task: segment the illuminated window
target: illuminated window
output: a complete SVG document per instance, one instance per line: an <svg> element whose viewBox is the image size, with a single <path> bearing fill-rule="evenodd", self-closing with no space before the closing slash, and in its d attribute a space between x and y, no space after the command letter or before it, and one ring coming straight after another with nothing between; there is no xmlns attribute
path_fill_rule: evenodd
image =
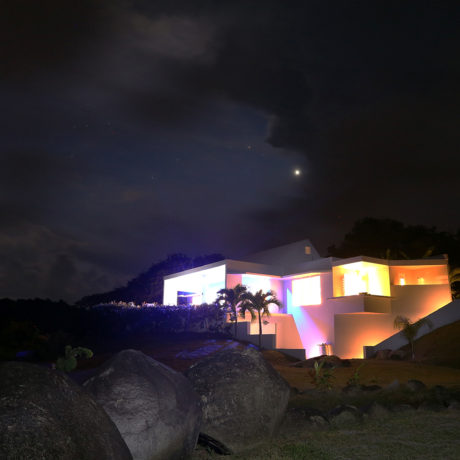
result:
<svg viewBox="0 0 460 460"><path fill-rule="evenodd" d="M367 292L366 282L363 275L358 271L351 271L344 274L344 295L347 296L357 295L361 293Z"/></svg>
<svg viewBox="0 0 460 460"><path fill-rule="evenodd" d="M242 277L242 284L246 286L251 293L255 293L260 290L266 292L272 289L270 279L269 277L259 276L255 275L243 274Z"/></svg>
<svg viewBox="0 0 460 460"><path fill-rule="evenodd" d="M390 296L389 271L388 266L361 261L333 267L333 289L334 297L358 295L362 293L366 293L373 295Z"/></svg>
<svg viewBox="0 0 460 460"><path fill-rule="evenodd" d="M314 277L309 277L298 279L293 280L292 285L292 292L293 306L298 306L319 305L322 303L321 296L321 281L320 276L312 276Z"/></svg>
<svg viewBox="0 0 460 460"><path fill-rule="evenodd" d="M305 246L305 254L307 255L311 255L311 246Z"/></svg>
<svg viewBox="0 0 460 460"><path fill-rule="evenodd" d="M183 305L207 303L212 303L216 299L218 291L225 287L225 265L206 269L175 277L165 280L164 285L164 305L174 305L179 304Z"/></svg>

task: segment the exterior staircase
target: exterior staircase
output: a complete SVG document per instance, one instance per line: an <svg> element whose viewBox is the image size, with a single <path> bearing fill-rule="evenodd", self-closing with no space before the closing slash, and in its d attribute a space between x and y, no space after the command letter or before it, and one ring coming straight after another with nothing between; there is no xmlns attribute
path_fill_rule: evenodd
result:
<svg viewBox="0 0 460 460"><path fill-rule="evenodd" d="M261 342L262 348L269 350L276 350L300 360L306 360L305 350L303 347L292 315L282 314L274 314L269 317L263 317L262 331ZM251 317L248 313L244 319L238 317L237 332L237 339L243 341L249 342L255 345L259 346L259 328L258 319L251 321ZM231 328L232 334L234 329Z"/></svg>

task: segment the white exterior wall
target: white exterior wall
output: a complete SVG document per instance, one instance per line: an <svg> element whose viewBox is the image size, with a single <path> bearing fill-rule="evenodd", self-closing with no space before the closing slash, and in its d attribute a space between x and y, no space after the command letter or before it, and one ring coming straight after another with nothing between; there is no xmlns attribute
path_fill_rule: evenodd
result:
<svg viewBox="0 0 460 460"><path fill-rule="evenodd" d="M264 291L272 290L276 295L276 296L284 305L283 288L283 283L281 279L267 276L252 274L227 274L226 279L226 288L230 289L234 287L238 284L241 284L247 286L248 290L254 293L260 289ZM272 313L278 313L278 306L274 305L269 308Z"/></svg>
<svg viewBox="0 0 460 460"><path fill-rule="evenodd" d="M449 284L437 284L435 285L409 285L403 286L391 285L392 301L392 312L396 315L403 315L414 321L429 314L452 301L452 296Z"/></svg>
<svg viewBox="0 0 460 460"><path fill-rule="evenodd" d="M196 292L196 304L211 303L215 301L217 297L217 291L225 287L225 264L201 270L190 270L186 273L182 275L164 279L164 288L163 301L164 305L177 305L177 297L179 291Z"/></svg>
<svg viewBox="0 0 460 460"><path fill-rule="evenodd" d="M321 354L321 349L320 344L324 343L331 344L334 353L335 330L334 332L334 317L336 313L356 312L360 307L363 312L363 307L355 304L357 302L338 302L332 298L332 272L315 275L321 277L321 292L322 304L309 306L292 306L292 279L286 280L284 288L286 303L286 313L292 314L296 323L303 346L306 351L307 358L317 356Z"/></svg>

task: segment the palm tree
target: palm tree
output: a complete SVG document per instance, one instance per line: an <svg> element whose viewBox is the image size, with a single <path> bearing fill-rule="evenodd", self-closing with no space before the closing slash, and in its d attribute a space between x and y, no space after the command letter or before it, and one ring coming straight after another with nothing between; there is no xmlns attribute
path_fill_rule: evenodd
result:
<svg viewBox="0 0 460 460"><path fill-rule="evenodd" d="M270 316L269 305L274 304L281 307L281 302L276 298L276 294L270 290L266 292L260 290L255 293L247 292L244 296L244 301L240 309L240 314L243 318L246 311L249 311L253 320L255 316L254 310L258 312L259 332L259 348L261 348L262 324L261 318L263 315Z"/></svg>
<svg viewBox="0 0 460 460"><path fill-rule="evenodd" d="M421 327L425 325L432 329L433 325L431 321L427 318L422 318L415 322L412 322L409 318L402 316L398 315L394 321L394 327L402 331L402 333L407 340L411 348L412 360L415 360L415 356L414 343L416 337Z"/></svg>
<svg viewBox="0 0 460 460"><path fill-rule="evenodd" d="M231 319L234 323L234 335L236 339L237 336L238 309L243 301L244 300L243 296L247 291L247 287L241 284L239 284L234 287L230 289L222 289L218 291L218 296L216 302L225 308L225 310L231 314Z"/></svg>
<svg viewBox="0 0 460 460"><path fill-rule="evenodd" d="M449 273L449 282L451 287L452 297L454 300L460 298L460 267L451 267Z"/></svg>

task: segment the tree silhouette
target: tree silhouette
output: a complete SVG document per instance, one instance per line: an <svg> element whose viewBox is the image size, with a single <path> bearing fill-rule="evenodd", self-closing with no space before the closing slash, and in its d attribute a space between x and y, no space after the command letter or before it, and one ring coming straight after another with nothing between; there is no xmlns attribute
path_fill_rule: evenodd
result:
<svg viewBox="0 0 460 460"><path fill-rule="evenodd" d="M394 321L394 327L402 331L402 333L407 340L411 348L411 352L412 360L415 360L415 355L414 342L417 335L421 327L425 325L432 329L433 325L431 321L427 318L422 318L415 322L411 322L407 317L398 315Z"/></svg>
<svg viewBox="0 0 460 460"><path fill-rule="evenodd" d="M258 313L259 333L259 348L261 348L262 326L262 321L261 319L263 315L270 316L269 305L274 304L281 307L281 302L276 298L276 294L270 290L266 292L260 290L255 293L247 292L244 296L244 300L241 306L240 311L240 315L244 318L246 311L249 311L253 320L255 317L255 311L259 312Z"/></svg>
<svg viewBox="0 0 460 460"><path fill-rule="evenodd" d="M244 300L244 296L247 292L247 287L241 284L239 284L234 287L229 289L222 289L218 291L218 296L216 302L225 308L228 313L229 311L231 315L231 319L234 323L234 335L236 339L237 336L238 309Z"/></svg>

